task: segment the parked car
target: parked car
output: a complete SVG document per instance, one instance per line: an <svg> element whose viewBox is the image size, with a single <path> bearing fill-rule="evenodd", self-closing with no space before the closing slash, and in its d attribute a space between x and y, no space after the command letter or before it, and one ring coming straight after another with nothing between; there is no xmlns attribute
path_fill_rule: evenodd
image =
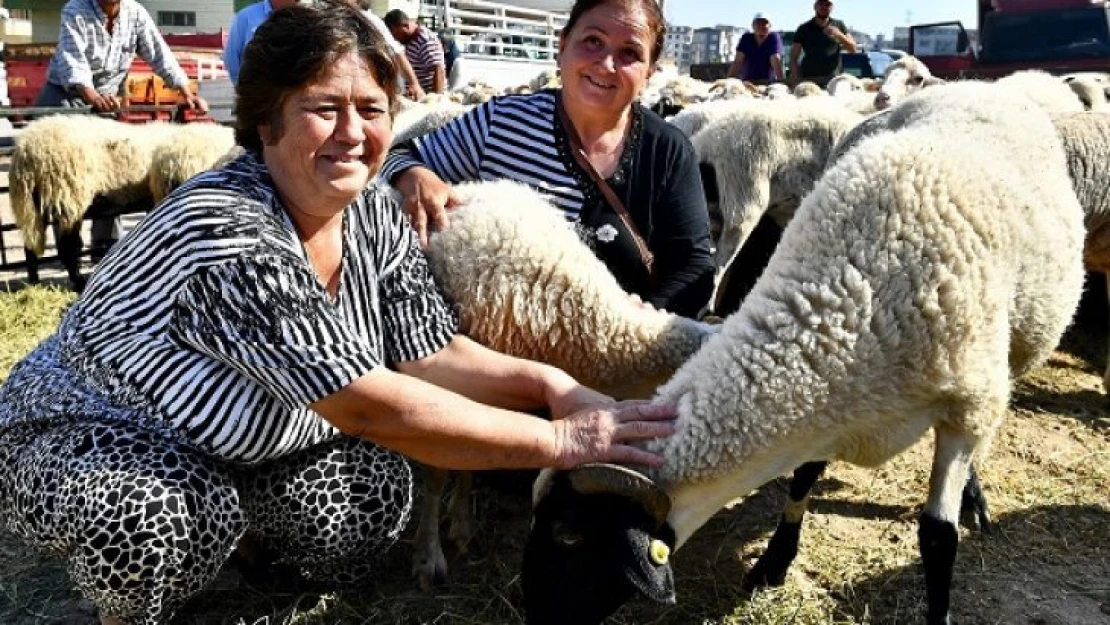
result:
<svg viewBox="0 0 1110 625"><path fill-rule="evenodd" d="M900 57L905 56L904 52L896 50L860 50L854 53L841 53L842 71L860 78L882 77L887 67Z"/></svg>

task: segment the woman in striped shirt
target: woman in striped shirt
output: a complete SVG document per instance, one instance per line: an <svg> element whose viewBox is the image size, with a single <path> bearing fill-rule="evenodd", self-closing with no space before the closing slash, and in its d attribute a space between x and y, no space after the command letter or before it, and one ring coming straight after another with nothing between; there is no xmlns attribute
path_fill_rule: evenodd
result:
<svg viewBox="0 0 1110 625"><path fill-rule="evenodd" d="M395 541L409 517L412 481L404 455L444 468L568 467L587 460L655 464L659 458L627 444L636 439L670 434L673 414L634 404L615 404L554 368L493 353L456 334L457 320L431 279L423 254L401 210L380 189L366 186L384 159L396 97L395 71L383 42L357 10L337 0L279 10L259 28L246 50L237 95L238 140L247 151L239 160L191 180L154 211L108 255L55 333L11 371L0 398L0 524L45 551L64 557L75 585L98 607L103 623L160 623L211 581L237 545L253 544L310 577L352 582L369 572L376 557ZM559 419L549 422L518 411L546 407Z"/></svg>
<svg viewBox="0 0 1110 625"><path fill-rule="evenodd" d="M683 134L635 101L647 83L662 50L666 24L655 0L576 0L560 37L559 64L562 88L524 96L507 96L491 100L437 131L396 148L387 159L382 174L405 197L405 208L423 240L427 222L439 228L446 224L446 211L457 201L449 185L466 180L510 178L530 185L558 204L625 289L658 307L689 316L696 315L708 301L714 283L708 212L694 150ZM649 273L633 236L573 152L567 127L558 119L557 104L565 111L565 119L579 139L591 166L622 202L654 258L654 271Z"/></svg>

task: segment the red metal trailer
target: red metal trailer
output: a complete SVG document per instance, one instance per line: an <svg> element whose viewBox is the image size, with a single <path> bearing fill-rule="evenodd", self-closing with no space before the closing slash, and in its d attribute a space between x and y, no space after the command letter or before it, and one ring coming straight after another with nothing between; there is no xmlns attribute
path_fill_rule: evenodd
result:
<svg viewBox="0 0 1110 625"><path fill-rule="evenodd" d="M976 0L978 12L978 44L970 37L963 24L957 21L917 25L910 28L910 52L921 59L935 75L945 78L978 77L998 77L1021 69L1039 69L1057 74L1087 71L1110 71L1110 4L1105 0Z"/></svg>

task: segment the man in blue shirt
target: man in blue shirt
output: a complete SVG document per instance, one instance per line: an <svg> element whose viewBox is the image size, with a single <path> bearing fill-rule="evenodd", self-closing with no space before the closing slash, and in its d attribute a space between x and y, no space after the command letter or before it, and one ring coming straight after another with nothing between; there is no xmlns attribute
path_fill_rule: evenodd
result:
<svg viewBox="0 0 1110 625"><path fill-rule="evenodd" d="M265 21L274 10L294 5L297 0L262 0L244 8L237 13L232 23L224 53L224 64L232 82L237 84L238 76L244 48L250 40L258 26Z"/></svg>

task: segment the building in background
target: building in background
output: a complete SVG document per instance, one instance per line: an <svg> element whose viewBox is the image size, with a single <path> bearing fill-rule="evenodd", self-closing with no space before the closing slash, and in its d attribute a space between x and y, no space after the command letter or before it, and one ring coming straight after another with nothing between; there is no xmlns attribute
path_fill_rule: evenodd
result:
<svg viewBox="0 0 1110 625"><path fill-rule="evenodd" d="M719 25L694 29L691 47L690 64L697 64L731 62L740 38L747 29L726 25Z"/></svg>
<svg viewBox="0 0 1110 625"><path fill-rule="evenodd" d="M671 62L676 66L679 72L687 72L691 63L691 54L693 38L693 28L686 26L668 25L661 60L665 62Z"/></svg>

